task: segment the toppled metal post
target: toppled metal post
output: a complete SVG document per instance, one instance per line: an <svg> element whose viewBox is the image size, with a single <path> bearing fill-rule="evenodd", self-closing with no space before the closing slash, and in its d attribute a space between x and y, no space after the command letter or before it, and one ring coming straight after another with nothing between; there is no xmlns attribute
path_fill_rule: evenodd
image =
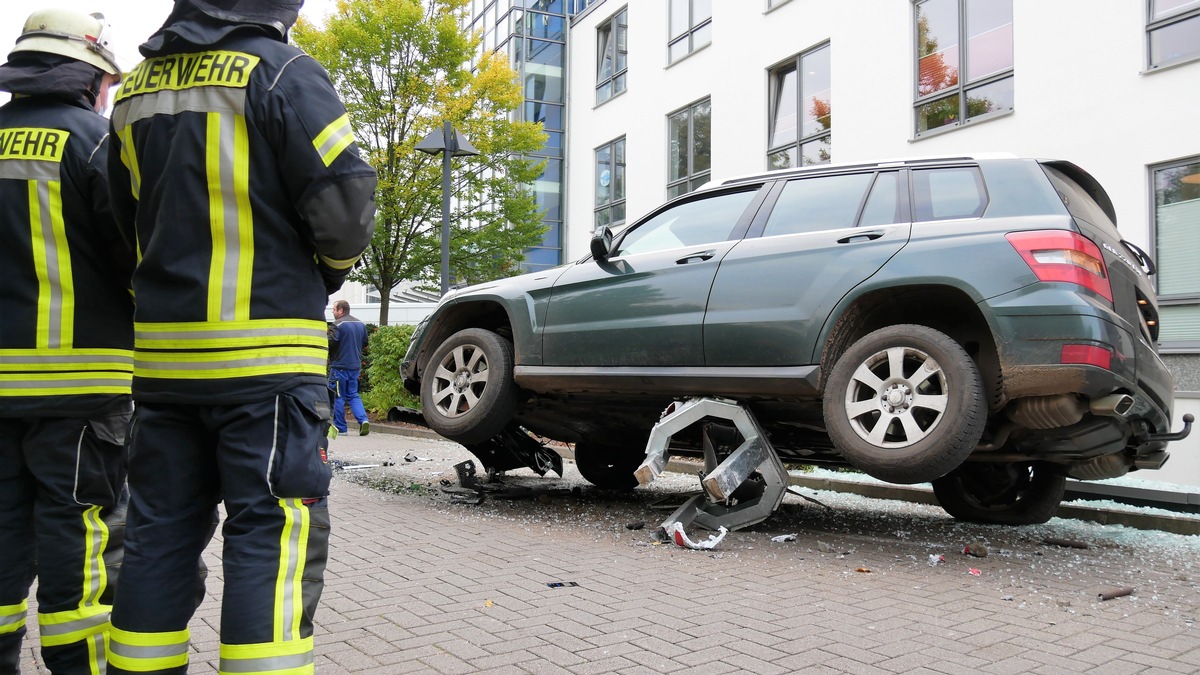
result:
<svg viewBox="0 0 1200 675"><path fill-rule="evenodd" d="M736 427L744 441L720 463L707 427L704 431L705 472L701 481L703 493L689 500L668 517L661 525L664 532L670 533L676 522L685 527L692 523L711 530L727 529L735 530L761 522L771 515L781 503L787 486L786 475L782 463L767 437L750 412L737 402L714 398L693 398L672 406L651 432L647 446L646 458L635 472L640 485L645 485L662 473L669 460L669 443L674 434L707 417L728 420ZM744 486L745 497L738 499L733 494Z"/></svg>

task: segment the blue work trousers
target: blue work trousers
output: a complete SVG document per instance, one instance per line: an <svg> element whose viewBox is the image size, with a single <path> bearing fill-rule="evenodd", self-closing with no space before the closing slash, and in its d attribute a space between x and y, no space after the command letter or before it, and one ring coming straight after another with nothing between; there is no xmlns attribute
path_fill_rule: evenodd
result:
<svg viewBox="0 0 1200 675"><path fill-rule="evenodd" d="M345 406L348 404L355 419L360 425L368 420L366 412L358 392L358 383L360 370L352 370L336 368L331 368L330 386L335 392L335 398L333 406L333 422L339 433L346 433L348 429L345 417Z"/></svg>

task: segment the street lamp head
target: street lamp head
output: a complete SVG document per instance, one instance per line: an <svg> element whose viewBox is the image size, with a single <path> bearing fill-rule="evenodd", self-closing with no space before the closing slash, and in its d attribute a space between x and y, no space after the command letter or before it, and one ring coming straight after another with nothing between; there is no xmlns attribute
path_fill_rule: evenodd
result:
<svg viewBox="0 0 1200 675"><path fill-rule="evenodd" d="M436 155L448 149L452 157L471 156L480 155L479 151L473 146L465 136L453 128L447 121L441 131L434 131L425 136L414 148L419 151L431 155Z"/></svg>

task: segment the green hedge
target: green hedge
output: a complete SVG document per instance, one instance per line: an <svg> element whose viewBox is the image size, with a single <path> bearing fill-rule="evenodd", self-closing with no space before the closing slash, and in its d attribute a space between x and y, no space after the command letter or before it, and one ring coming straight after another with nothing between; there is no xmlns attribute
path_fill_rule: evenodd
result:
<svg viewBox="0 0 1200 675"><path fill-rule="evenodd" d="M370 358L365 370L370 389L361 395L365 408L378 415L383 416L394 406L401 406L420 409L420 400L404 389L399 370L400 365L409 345L415 325L394 325L381 327L370 335L368 347Z"/></svg>

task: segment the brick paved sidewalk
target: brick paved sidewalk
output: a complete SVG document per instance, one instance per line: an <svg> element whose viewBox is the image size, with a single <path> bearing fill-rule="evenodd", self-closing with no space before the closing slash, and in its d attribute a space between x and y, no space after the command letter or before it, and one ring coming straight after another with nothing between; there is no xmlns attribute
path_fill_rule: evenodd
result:
<svg viewBox="0 0 1200 675"><path fill-rule="evenodd" d="M1195 672L1200 670L1200 640L1194 623L1200 608L1195 538L1054 521L1044 527L1004 528L958 524L934 507L869 500L823 508L810 503L783 511L758 528L731 533L714 552L651 544L650 529L631 531L624 526L634 518L655 524L666 512L650 510L648 495L615 496L592 490L519 501L490 500L479 506L452 503L435 488L449 466L467 456L457 445L374 435L338 439L333 456L360 462L399 461L399 466L338 474L332 494L333 542L316 637L319 673L698 673L1093 672ZM209 597L192 622L192 673L216 672L220 584L219 542L209 549ZM1085 537L1092 548L1080 550L1044 546L1043 536ZM1119 584L1136 586L1136 595L1100 603L1096 592ZM961 555L963 543L986 540L992 554L982 559ZM403 489L400 495L380 492L347 479L383 481ZM555 482L515 475L513 484L543 485ZM772 543L771 535L795 532L795 542ZM435 460L405 464L406 451ZM28 648L25 673L39 672ZM946 561L931 567L928 555L940 553ZM573 582L579 585L550 588L549 582Z"/></svg>

